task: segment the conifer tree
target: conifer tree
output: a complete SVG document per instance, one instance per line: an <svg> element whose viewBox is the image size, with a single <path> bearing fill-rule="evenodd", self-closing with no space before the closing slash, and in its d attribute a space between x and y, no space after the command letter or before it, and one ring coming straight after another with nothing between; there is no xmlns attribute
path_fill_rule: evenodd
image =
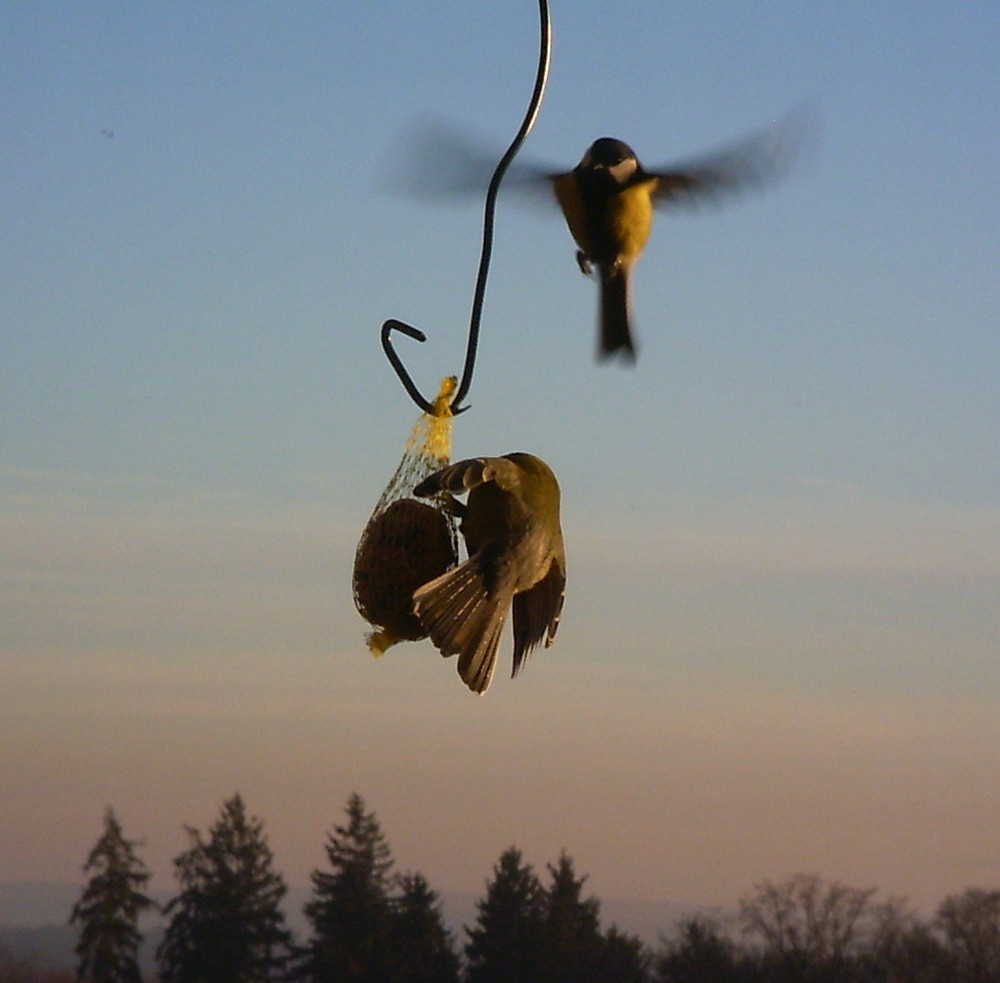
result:
<svg viewBox="0 0 1000 983"><path fill-rule="evenodd" d="M563 851L556 866L548 865L551 881L543 893L544 910L542 955L544 979L549 983L588 983L602 980L601 954L603 941L599 926L599 903L596 898L582 899L582 889L587 876L577 877L572 859Z"/></svg>
<svg viewBox="0 0 1000 983"><path fill-rule="evenodd" d="M739 968L735 944L725 936L714 922L703 916L694 916L678 922L676 937L667 943L657 957L654 972L654 983L698 983L703 980L710 980L714 983L739 983Z"/></svg>
<svg viewBox="0 0 1000 983"><path fill-rule="evenodd" d="M191 847L174 860L180 891L163 910L171 918L158 952L163 983L259 983L279 979L290 957L291 937L279 905L287 889L280 875L273 870L273 859L260 819L249 817L239 794L224 803L219 819L204 839L196 829L188 828Z"/></svg>
<svg viewBox="0 0 1000 983"><path fill-rule="evenodd" d="M469 939L465 949L467 961L466 983L506 983L515 979L519 983L534 983L541 979L541 946L544 912L542 888L530 865L524 864L519 850L512 847L503 853L494 869L493 880L488 883L486 897L478 902L478 915L476 927L466 929Z"/></svg>
<svg viewBox="0 0 1000 983"><path fill-rule="evenodd" d="M317 869L312 872L313 896L304 908L313 933L304 952L298 976L303 979L325 983L330 981L356 981L360 983L385 983L388 971L388 952L392 907L390 895L392 859L390 849L374 813L366 811L364 800L355 792L346 806L347 822L328 835L326 851L331 870L327 871Z"/></svg>
<svg viewBox="0 0 1000 983"><path fill-rule="evenodd" d="M390 925L390 942L391 964L388 976L392 983L459 983L459 963L451 933L445 927L437 893L432 890L424 877L417 873L404 875L398 879L399 895L394 899Z"/></svg>
<svg viewBox="0 0 1000 983"><path fill-rule="evenodd" d="M77 978L85 983L140 983L141 975L138 963L138 951L142 938L138 925L140 915L155 906L143 892L151 874L135 853L136 841L126 839L113 809L109 806L105 815L103 833L91 852L82 870L91 877L72 911L69 922L81 924L80 937L75 951L78 957Z"/></svg>
<svg viewBox="0 0 1000 983"><path fill-rule="evenodd" d="M603 935L602 949L600 961L601 967L599 978L604 983L647 983L649 970L650 957L641 939L637 936L619 931L613 924ZM710 983L718 983L713 978ZM706 977L704 983L710 980Z"/></svg>

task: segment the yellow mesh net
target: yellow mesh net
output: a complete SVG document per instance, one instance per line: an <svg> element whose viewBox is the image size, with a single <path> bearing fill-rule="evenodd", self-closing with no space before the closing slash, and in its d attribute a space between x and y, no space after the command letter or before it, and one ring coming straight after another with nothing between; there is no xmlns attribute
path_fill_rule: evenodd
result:
<svg viewBox="0 0 1000 983"><path fill-rule="evenodd" d="M450 402L458 381L452 376L444 378L430 413L422 414L412 429L399 465L385 488L363 532L356 551L353 575L353 595L358 612L376 629L365 636L369 648L377 657L399 641L422 639L427 636L411 608L413 591L456 565L458 554L457 534L455 518L444 508L443 500L414 498L413 489L425 478L450 462L452 421Z"/></svg>

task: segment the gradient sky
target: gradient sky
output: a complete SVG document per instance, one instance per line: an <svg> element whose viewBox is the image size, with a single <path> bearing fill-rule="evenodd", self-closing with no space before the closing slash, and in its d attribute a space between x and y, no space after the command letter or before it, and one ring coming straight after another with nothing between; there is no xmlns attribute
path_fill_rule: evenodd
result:
<svg viewBox="0 0 1000 983"><path fill-rule="evenodd" d="M0 790L0 880L75 880L111 803L165 890L188 823L205 829L236 789L263 820L285 879L304 885L352 790L377 812L401 869L420 869L438 890L480 892L500 852L514 842L538 868L568 849L596 895L728 905L758 882L802 870L904 896L928 912L950 891L1000 884L1000 195L1000 7L993 3L607 3L555 0L551 85L524 156L571 167L597 135L623 137L649 166L699 153L761 126L807 98L820 108L821 140L806 166L775 190L718 208L661 215L636 277L637 369L594 364L596 286L581 276L559 215L501 204L471 410L455 422L454 457L528 450L549 460L562 482L570 584L559 640L509 680L509 638L490 693L477 699L426 641L371 658L349 590L354 546L418 416L380 352L377 329L390 316L422 326L430 341L398 346L425 391L461 365L481 232L481 201L427 202L389 193L408 125L433 115L503 148L518 126L531 88L538 41L535 3L128 3L0 2Z"/></svg>

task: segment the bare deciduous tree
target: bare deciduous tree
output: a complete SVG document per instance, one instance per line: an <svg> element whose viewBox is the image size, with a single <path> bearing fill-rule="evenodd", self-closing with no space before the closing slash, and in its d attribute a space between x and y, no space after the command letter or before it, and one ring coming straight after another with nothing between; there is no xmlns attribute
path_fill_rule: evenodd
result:
<svg viewBox="0 0 1000 983"><path fill-rule="evenodd" d="M825 964L846 958L857 941L874 889L857 889L835 882L825 882L816 874L797 874L780 883L766 881L756 886L754 894L739 901L739 923L744 935L762 942L764 952L787 964L798 966Z"/></svg>
<svg viewBox="0 0 1000 983"><path fill-rule="evenodd" d="M960 894L947 897L938 909L937 925L945 937L947 948L954 962L955 978L963 983L993 983L1000 978L1000 890L969 889Z"/></svg>

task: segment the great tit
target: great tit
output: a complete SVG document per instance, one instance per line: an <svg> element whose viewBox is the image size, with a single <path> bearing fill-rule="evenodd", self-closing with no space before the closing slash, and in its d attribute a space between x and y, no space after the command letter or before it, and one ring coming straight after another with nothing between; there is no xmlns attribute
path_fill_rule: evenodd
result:
<svg viewBox="0 0 1000 983"><path fill-rule="evenodd" d="M589 275L596 266L600 292L598 357L607 358L620 354L632 362L636 356L631 314L631 275L652 231L654 207L685 200L698 201L772 181L786 170L796 150L803 120L791 115L781 123L699 160L646 171L629 145L615 138L601 137L589 147L579 164L570 172L550 175L555 195L578 248L576 259L582 272Z"/></svg>
<svg viewBox="0 0 1000 983"><path fill-rule="evenodd" d="M804 103L769 126L701 157L646 171L628 144L606 136L593 142L576 168L567 172L522 160L513 162L504 180L504 187L517 199L559 204L578 248L577 261L584 274L597 267L601 297L598 355L602 359L617 355L634 362L636 351L630 312L630 277L651 233L654 208L721 199L726 195L769 184L784 176L814 137L818 118L814 104ZM400 157L407 159L407 172L399 174L393 186L416 195L441 197L467 194L483 190L497 159L485 143L441 123L425 122L413 130Z"/></svg>
<svg viewBox="0 0 1000 983"><path fill-rule="evenodd" d="M566 561L560 521L560 489L552 469L540 459L527 453L513 453L502 457L465 459L430 475L413 490L420 497L449 493L449 505L461 518L460 527L469 557L458 566L418 588L413 594L414 612L442 656L459 655L458 673L473 692L485 693L493 675L500 638L509 609L513 611L513 676L519 672L529 652L544 639L546 648L554 641L563 604L566 576ZM464 505L452 496L467 493L469 497Z"/></svg>

